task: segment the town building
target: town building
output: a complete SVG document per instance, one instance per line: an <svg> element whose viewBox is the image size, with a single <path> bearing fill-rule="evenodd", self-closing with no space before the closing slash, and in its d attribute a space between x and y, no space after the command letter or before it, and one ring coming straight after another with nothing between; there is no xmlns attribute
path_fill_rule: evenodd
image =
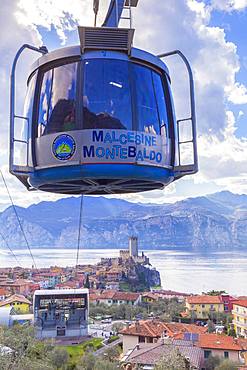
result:
<svg viewBox="0 0 247 370"><path fill-rule="evenodd" d="M205 334L200 334L198 339L197 346L201 348L204 352L204 359L206 359L213 355L213 357L217 356L222 359L228 359L236 363L244 363L244 358L242 354L243 350L243 345L240 344L237 339L230 336L223 335L217 334L211 334L207 333Z"/></svg>
<svg viewBox="0 0 247 370"><path fill-rule="evenodd" d="M127 305L131 305L131 306L140 304L141 302L141 294L137 293L125 292L116 291L112 290L107 290L103 291L97 295L97 298L95 298L96 304L100 304L100 303L104 304L108 306L117 305L123 305L121 304Z"/></svg>
<svg viewBox="0 0 247 370"><path fill-rule="evenodd" d="M236 333L239 337L247 338L247 299L245 300L238 300L233 302L233 309L232 311L234 328Z"/></svg>
<svg viewBox="0 0 247 370"><path fill-rule="evenodd" d="M11 280L7 279L9 280L6 280L0 281L0 288L2 288L8 290L12 294L17 294L26 295L29 293L30 289L30 283L32 283L28 280L23 279Z"/></svg>
<svg viewBox="0 0 247 370"><path fill-rule="evenodd" d="M9 291L7 289L1 288L0 289L0 301L2 301L6 299L6 297L10 295Z"/></svg>
<svg viewBox="0 0 247 370"><path fill-rule="evenodd" d="M182 339L184 338L184 333L191 333L196 334L205 333L207 330L207 328L198 326L193 324L173 323L167 323L154 319L149 320L145 320L137 321L131 325L126 325L128 326L119 332L123 337L123 353L126 354L129 350L133 349L137 345L143 343L157 343L158 340L163 337Z"/></svg>
<svg viewBox="0 0 247 370"><path fill-rule="evenodd" d="M189 294L178 292L173 291L169 290L163 290L151 289L151 291L143 293L142 296L142 302L149 303L154 303L155 301L159 301L167 299L169 300L172 299L176 299L177 301L182 303L189 295Z"/></svg>
<svg viewBox="0 0 247 370"><path fill-rule="evenodd" d="M13 313L13 308L10 306L4 306L0 307L0 326L10 327L12 324L12 318L11 314Z"/></svg>
<svg viewBox="0 0 247 370"><path fill-rule="evenodd" d="M32 304L29 300L22 295L15 294L0 302L0 307L12 307L17 314L22 313L29 313L30 309L30 307Z"/></svg>
<svg viewBox="0 0 247 370"><path fill-rule="evenodd" d="M194 296L190 296L186 298L186 310L187 314L191 316L192 319L197 319L208 320L206 319L217 317L217 314L224 313L224 304L222 300L221 296L201 295L196 295Z"/></svg>
<svg viewBox="0 0 247 370"><path fill-rule="evenodd" d="M203 352L199 347L194 346L192 342L183 340L176 340L168 338L164 338L153 344L147 344L141 343L137 345L124 356L122 360L123 368L127 370L133 370L140 367L144 369L150 370L154 369L156 364L164 358L169 356L170 353L175 350L179 352L182 357L187 365L189 369L198 370L202 370L203 360Z"/></svg>

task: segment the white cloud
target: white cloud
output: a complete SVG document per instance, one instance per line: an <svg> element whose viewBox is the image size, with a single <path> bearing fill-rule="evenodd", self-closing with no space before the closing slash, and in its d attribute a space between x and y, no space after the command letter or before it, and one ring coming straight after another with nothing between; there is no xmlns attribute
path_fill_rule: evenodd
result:
<svg viewBox="0 0 247 370"><path fill-rule="evenodd" d="M19 0L18 6L18 10L16 11L16 15L20 24L29 25L36 27L41 26L49 30L53 26L62 42L63 45L66 40L66 31L71 31L77 28L78 25L92 26L94 21L93 4L91 0L48 0ZM98 19L98 25L102 21L109 1L103 0L100 4Z"/></svg>
<svg viewBox="0 0 247 370"><path fill-rule="evenodd" d="M244 10L247 6L247 0L212 0L211 3L212 8L225 11L235 11L233 10L239 11Z"/></svg>
<svg viewBox="0 0 247 370"><path fill-rule="evenodd" d="M229 93L229 101L233 103L233 104L240 105L247 104L247 89L243 84L239 83L236 82L233 87Z"/></svg>

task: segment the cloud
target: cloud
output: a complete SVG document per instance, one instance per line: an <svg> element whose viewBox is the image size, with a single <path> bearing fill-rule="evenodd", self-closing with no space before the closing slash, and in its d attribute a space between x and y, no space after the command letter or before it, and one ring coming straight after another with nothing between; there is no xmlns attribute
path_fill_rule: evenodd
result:
<svg viewBox="0 0 247 370"><path fill-rule="evenodd" d="M247 6L247 0L212 0L211 3L212 8L215 9L226 11L230 12L235 10L238 11L244 10Z"/></svg>
<svg viewBox="0 0 247 370"><path fill-rule="evenodd" d="M69 0L19 0L18 7L16 14L19 23L25 25L44 27L48 30L53 26L62 43L65 44L67 38L66 36L66 32L76 29L78 25L92 26L94 21L93 4L92 0ZM102 17L105 12L109 2L103 0L100 5L100 9L98 19L99 25L102 20Z"/></svg>
<svg viewBox="0 0 247 370"><path fill-rule="evenodd" d="M247 89L244 85L237 82L229 93L229 101L236 105L240 105L247 104Z"/></svg>

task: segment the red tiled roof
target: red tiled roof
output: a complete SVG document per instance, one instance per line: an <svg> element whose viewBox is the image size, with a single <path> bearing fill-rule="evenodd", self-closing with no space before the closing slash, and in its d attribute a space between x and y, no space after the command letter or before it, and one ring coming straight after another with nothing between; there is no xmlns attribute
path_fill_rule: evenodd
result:
<svg viewBox="0 0 247 370"><path fill-rule="evenodd" d="M174 323L168 323L164 324L166 325L168 332L167 334L170 336L176 336L177 340L178 338L183 339L183 337L184 333L203 334L207 332L207 328L206 327L198 326L194 324Z"/></svg>
<svg viewBox="0 0 247 370"><path fill-rule="evenodd" d="M158 300L158 295L154 293L150 292L146 292L142 294L142 297L145 298L150 298L154 300Z"/></svg>
<svg viewBox="0 0 247 370"><path fill-rule="evenodd" d="M26 298L22 295L15 294L1 302L0 303L0 307L3 306L16 302L25 303L31 305L32 303Z"/></svg>
<svg viewBox="0 0 247 370"><path fill-rule="evenodd" d="M161 337L164 332L166 329L164 323L158 320L147 320L143 321L139 321L127 327L120 331L121 334L138 336L157 337Z"/></svg>
<svg viewBox="0 0 247 370"><path fill-rule="evenodd" d="M212 334L206 333L208 334L202 334L199 336L199 340L197 344L200 348L219 349L225 350L240 351L242 348L239 343L238 340L230 336L216 334Z"/></svg>
<svg viewBox="0 0 247 370"><path fill-rule="evenodd" d="M98 297L99 301L101 299L113 299L114 295L115 295L116 291L110 290L105 290L107 291L103 291Z"/></svg>
<svg viewBox="0 0 247 370"><path fill-rule="evenodd" d="M97 301L98 297L98 295L96 294L89 294L89 300L92 302Z"/></svg>
<svg viewBox="0 0 247 370"><path fill-rule="evenodd" d="M191 342L175 340L167 343L145 344L141 343L131 351L131 353L126 355L124 362L127 363L146 365L155 365L161 359L169 354L173 350L178 350L183 357L188 358L192 368L198 369L201 368L203 357L203 353L202 349L194 346Z"/></svg>
<svg viewBox="0 0 247 370"><path fill-rule="evenodd" d="M8 294L9 292L5 289L4 288L0 288L0 296L4 296Z"/></svg>
<svg viewBox="0 0 247 370"><path fill-rule="evenodd" d="M114 300L131 301L136 301L140 295L139 293L120 292L115 290L104 290L98 297L99 300L105 299L103 300L110 299Z"/></svg>
<svg viewBox="0 0 247 370"><path fill-rule="evenodd" d="M145 321L140 321L132 325L121 330L121 334L138 336L155 337L161 337L164 332L170 337L182 338L184 333L187 332L198 334L205 333L208 328L198 326L193 324L173 323L165 323L161 321L157 320L143 320Z"/></svg>
<svg viewBox="0 0 247 370"><path fill-rule="evenodd" d="M200 295L196 296L191 296L186 298L187 302L191 304L222 304L222 300L220 296L201 295Z"/></svg>
<svg viewBox="0 0 247 370"><path fill-rule="evenodd" d="M234 305L238 305L244 307L246 307L247 309L247 299L243 300L245 299L241 300L237 300L233 302Z"/></svg>
<svg viewBox="0 0 247 370"><path fill-rule="evenodd" d="M117 291L114 295L113 299L116 300L134 301L135 301L139 298L140 294L138 293L123 292Z"/></svg>
<svg viewBox="0 0 247 370"><path fill-rule="evenodd" d="M247 339L242 338L238 338L237 341L240 346L241 346L244 351L246 351L247 349Z"/></svg>
<svg viewBox="0 0 247 370"><path fill-rule="evenodd" d="M1 287L2 286L12 286L10 287L17 286L21 286L30 284L30 281L22 279L18 279L20 280L10 281L7 280L0 282Z"/></svg>

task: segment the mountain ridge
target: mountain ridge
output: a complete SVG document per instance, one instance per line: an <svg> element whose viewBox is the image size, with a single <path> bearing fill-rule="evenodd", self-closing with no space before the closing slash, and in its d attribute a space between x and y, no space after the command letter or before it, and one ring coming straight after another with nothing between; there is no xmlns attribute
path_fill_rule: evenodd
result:
<svg viewBox="0 0 247 370"><path fill-rule="evenodd" d="M140 248L147 249L181 248L194 249L217 249L240 248L247 249L247 195L240 195L227 192L222 192L203 196L185 199L176 203L152 204L133 203L122 199L99 197L84 197L84 202L81 245L85 248L126 248L129 236L134 234L139 237ZM25 208L17 206L17 211L27 238L31 246L40 248L47 247L56 247L71 248L76 247L78 234L80 197L68 197L52 202L43 201ZM25 243L13 211L12 207L8 207L0 215L0 225L2 233L12 247L16 248L25 247ZM3 239L0 243L0 248L5 248Z"/></svg>

